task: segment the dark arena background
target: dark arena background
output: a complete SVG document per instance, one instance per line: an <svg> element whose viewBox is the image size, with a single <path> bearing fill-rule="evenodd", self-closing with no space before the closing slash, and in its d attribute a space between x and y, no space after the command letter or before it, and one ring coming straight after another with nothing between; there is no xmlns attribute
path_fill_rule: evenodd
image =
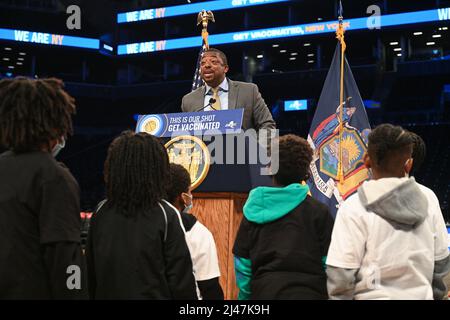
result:
<svg viewBox="0 0 450 320"><path fill-rule="evenodd" d="M181 98L191 90L200 44L184 38L199 37L201 29L196 24L202 1L160 0L85 0L0 0L0 78L16 77L20 75L39 78L56 77L63 80L69 93L76 98L77 113L74 119L74 134L57 158L68 166L80 185L82 212L90 212L104 197L103 166L108 145L124 129L135 129L137 115L180 112ZM346 32L347 56L367 111L371 126L387 122L400 125L420 135L427 144L427 157L416 178L419 182L432 189L438 197L445 219L449 223L450 168L450 0L369 0L348 1L344 1L344 22L350 22L351 28ZM307 136L336 45L332 24L337 22L337 1L326 0L254 1L234 0L221 9L212 9L216 22L209 25L211 45L227 53L230 67L229 78L257 84L282 134L291 133ZM395 19L381 20L381 28L369 28L364 21L374 13L368 10L372 5L380 8L382 17L402 13ZM71 5L80 7L80 26L70 27ZM289 111L285 109L291 100L305 100L306 110ZM272 28L290 28L279 33L266 31Z"/></svg>

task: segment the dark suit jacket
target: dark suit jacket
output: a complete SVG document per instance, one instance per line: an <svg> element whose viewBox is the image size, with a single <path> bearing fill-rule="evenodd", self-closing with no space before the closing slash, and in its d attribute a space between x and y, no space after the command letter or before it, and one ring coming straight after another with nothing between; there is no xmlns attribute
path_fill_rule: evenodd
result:
<svg viewBox="0 0 450 320"><path fill-rule="evenodd" d="M252 128L258 130L263 128L266 129L275 129L276 125L269 110L262 97L256 84L236 81L228 80L229 85L228 98L228 109L244 108L244 112L242 128L245 130ZM204 106L204 99L206 87L202 86L196 90L184 96L182 100L181 108L183 112L195 112Z"/></svg>

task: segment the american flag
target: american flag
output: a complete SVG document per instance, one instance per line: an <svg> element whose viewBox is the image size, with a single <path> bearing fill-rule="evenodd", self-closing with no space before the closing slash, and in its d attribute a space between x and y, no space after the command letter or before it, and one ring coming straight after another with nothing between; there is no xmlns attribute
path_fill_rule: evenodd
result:
<svg viewBox="0 0 450 320"><path fill-rule="evenodd" d="M192 91L193 91L202 86L203 86L204 83L201 77L201 69L200 71L201 65L201 60L204 53L206 49L206 45L203 39L201 51L200 49L199 53L196 68L194 75L192 87Z"/></svg>

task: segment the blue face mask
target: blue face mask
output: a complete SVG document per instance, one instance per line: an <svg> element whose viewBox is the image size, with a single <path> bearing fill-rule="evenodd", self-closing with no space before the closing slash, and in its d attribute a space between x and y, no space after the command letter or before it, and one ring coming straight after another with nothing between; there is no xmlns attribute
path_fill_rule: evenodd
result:
<svg viewBox="0 0 450 320"><path fill-rule="evenodd" d="M184 208L183 212L188 212L192 210L193 206L193 196L186 193L182 193L191 199L190 203L191 202L189 205L184 204L185 206L185 210Z"/></svg>
<svg viewBox="0 0 450 320"><path fill-rule="evenodd" d="M52 154L55 158L59 153L65 146L65 140L63 136L60 141L53 147Z"/></svg>

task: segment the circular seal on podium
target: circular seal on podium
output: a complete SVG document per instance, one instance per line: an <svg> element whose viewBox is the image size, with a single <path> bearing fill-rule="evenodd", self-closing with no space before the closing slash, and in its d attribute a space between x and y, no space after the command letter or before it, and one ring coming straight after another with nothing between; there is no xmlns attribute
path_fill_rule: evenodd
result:
<svg viewBox="0 0 450 320"><path fill-rule="evenodd" d="M209 151L205 143L200 139L194 136L189 136L185 135L183 136L179 136L171 140L164 145L168 153L170 163L173 163L181 165L189 172L191 179L191 186L193 190L203 182L208 173L211 161Z"/></svg>

